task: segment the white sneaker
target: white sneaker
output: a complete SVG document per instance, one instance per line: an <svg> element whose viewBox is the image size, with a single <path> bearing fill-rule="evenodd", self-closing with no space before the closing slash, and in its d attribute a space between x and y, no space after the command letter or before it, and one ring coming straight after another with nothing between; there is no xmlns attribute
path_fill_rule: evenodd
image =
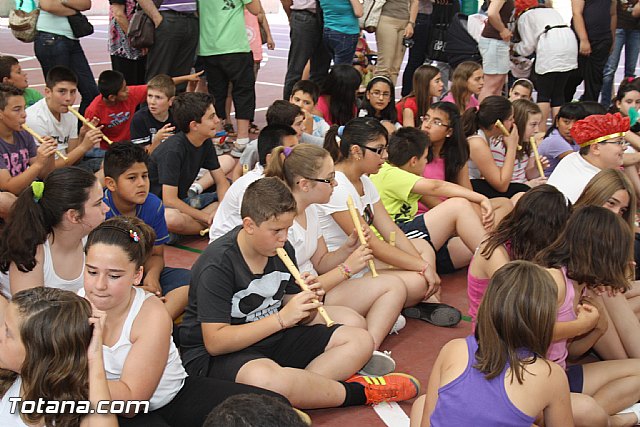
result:
<svg viewBox="0 0 640 427"><path fill-rule="evenodd" d="M406 325L406 318L401 314L400 314L397 319L389 333L389 335L394 334L398 334L400 330L402 330Z"/></svg>
<svg viewBox="0 0 640 427"><path fill-rule="evenodd" d="M637 420L636 425L640 425L640 403L637 403L619 412L618 414L632 413L636 415Z"/></svg>
<svg viewBox="0 0 640 427"><path fill-rule="evenodd" d="M367 363L358 373L359 375L376 377L377 376L384 376L394 371L396 366L395 361L390 357L391 351L374 351L371 357Z"/></svg>
<svg viewBox="0 0 640 427"><path fill-rule="evenodd" d="M202 193L203 191L203 187L198 183L193 183L190 187L188 191L188 197L194 197Z"/></svg>

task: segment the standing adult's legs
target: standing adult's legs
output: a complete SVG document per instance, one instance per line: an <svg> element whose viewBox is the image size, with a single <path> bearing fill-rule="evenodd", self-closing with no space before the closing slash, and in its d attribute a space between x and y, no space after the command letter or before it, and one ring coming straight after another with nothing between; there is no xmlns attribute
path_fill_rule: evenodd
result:
<svg viewBox="0 0 640 427"><path fill-rule="evenodd" d="M429 35L431 24L431 14L418 13L413 37L414 41L414 46L409 51L408 61L403 74L401 94L403 97L408 95L411 92L413 81L412 81L415 70L425 62L429 41Z"/></svg>
<svg viewBox="0 0 640 427"><path fill-rule="evenodd" d="M322 44L322 30L317 21L317 17L311 11L297 10L292 10L290 20L290 45L287 64L287 72L285 78L283 93L283 99L288 100L290 96L293 85L300 80L305 66L311 58L313 62L314 53L320 44ZM330 58L325 48L325 55Z"/></svg>
<svg viewBox="0 0 640 427"><path fill-rule="evenodd" d="M45 78L50 69L58 65L64 66L73 70L76 74L78 78L78 88L82 98L79 110L82 114L89 104L99 93L94 77L83 50L79 41L70 39L63 36L45 32L38 32L34 45L34 50L37 58L42 68Z"/></svg>
<svg viewBox="0 0 640 427"><path fill-rule="evenodd" d="M616 29L616 36L613 50L609 56L603 72L603 84L601 92L600 103L607 108L611 105L612 94L615 72L618 66L622 49L625 45L626 38L625 34L627 30L621 29Z"/></svg>
<svg viewBox="0 0 640 427"><path fill-rule="evenodd" d="M603 73L605 65L609 56L609 52L611 47L612 41L611 39L604 39L606 40L595 41L591 43L592 52L585 63L584 74L584 84L585 90L583 95L581 98L582 101L597 101L603 84Z"/></svg>
<svg viewBox="0 0 640 427"><path fill-rule="evenodd" d="M147 81L159 74L167 74L172 77L188 74L193 64L199 36L198 19L194 16L181 15L168 11L161 12L163 19L160 25L156 28L154 44L150 49L147 58L147 64L146 77ZM177 86L179 91L184 90L185 84Z"/></svg>

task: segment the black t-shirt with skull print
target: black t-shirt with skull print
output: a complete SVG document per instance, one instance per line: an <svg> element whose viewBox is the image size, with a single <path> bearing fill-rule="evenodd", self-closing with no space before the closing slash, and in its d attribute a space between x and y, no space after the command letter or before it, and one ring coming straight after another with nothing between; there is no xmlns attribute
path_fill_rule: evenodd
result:
<svg viewBox="0 0 640 427"><path fill-rule="evenodd" d="M180 342L182 350L182 358L185 365L191 361L207 353L203 341L201 323L225 323L234 325L252 322L271 315L281 308L284 295L299 293L300 289L282 261L276 255L269 258L262 274L253 274L242 256L236 237L243 226L238 226L209 245L193 266L189 294L189 300L180 329ZM295 252L290 243L286 242L285 249L295 264Z"/></svg>

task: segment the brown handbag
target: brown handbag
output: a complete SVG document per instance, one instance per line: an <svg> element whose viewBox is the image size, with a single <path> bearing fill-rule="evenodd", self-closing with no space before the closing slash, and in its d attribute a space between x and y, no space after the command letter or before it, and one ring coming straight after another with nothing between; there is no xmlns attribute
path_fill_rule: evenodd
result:
<svg viewBox="0 0 640 427"><path fill-rule="evenodd" d="M127 35L131 47L139 49L149 48L154 44L155 26L152 20L142 9L138 3L136 9L129 24L129 27ZM154 5L158 8L161 6L164 0L154 0Z"/></svg>

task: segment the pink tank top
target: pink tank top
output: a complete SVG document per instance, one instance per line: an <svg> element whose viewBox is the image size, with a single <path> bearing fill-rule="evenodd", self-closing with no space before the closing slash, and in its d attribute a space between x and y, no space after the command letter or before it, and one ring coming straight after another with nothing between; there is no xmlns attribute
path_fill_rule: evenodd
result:
<svg viewBox="0 0 640 427"><path fill-rule="evenodd" d="M424 178L431 179L435 179L445 181L445 159L441 158L437 158L426 164L422 174ZM427 212L430 209L419 201L417 215ZM443 201L447 199L445 197L441 197Z"/></svg>
<svg viewBox="0 0 640 427"><path fill-rule="evenodd" d="M565 282L566 289L565 294L565 298L557 313L557 322L566 322L575 320L577 317L573 307L575 292L572 280L567 277L567 272L565 267L561 268ZM564 369L566 369L566 359L568 354L567 343L567 339L552 342L548 350L547 357L550 360L560 365Z"/></svg>
<svg viewBox="0 0 640 427"><path fill-rule="evenodd" d="M490 281L490 278L478 278L471 274L471 266L474 260L479 254L480 248L477 248L469 265L467 281L467 288L469 308L468 313L472 320L472 333L475 333L476 319L479 306ZM510 248L510 240L504 243L504 247L510 257L511 257Z"/></svg>

